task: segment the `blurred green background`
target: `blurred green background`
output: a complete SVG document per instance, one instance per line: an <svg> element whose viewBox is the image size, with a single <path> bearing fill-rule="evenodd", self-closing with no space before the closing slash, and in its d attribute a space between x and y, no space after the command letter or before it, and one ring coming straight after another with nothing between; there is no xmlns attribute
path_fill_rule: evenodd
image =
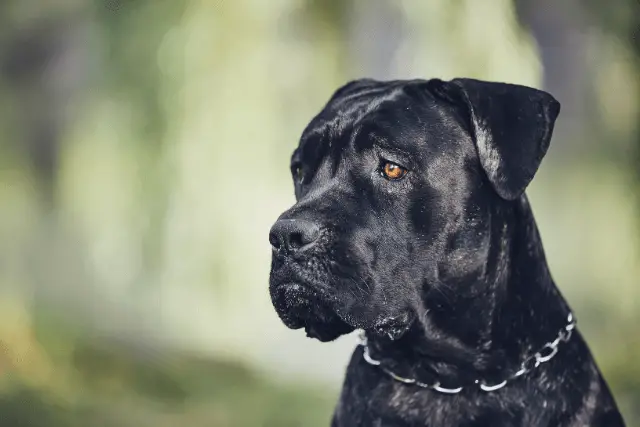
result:
<svg viewBox="0 0 640 427"><path fill-rule="evenodd" d="M631 426L640 425L640 125L640 1L634 0L335 0L18 0L0 2L0 427L328 426L346 363L356 340L351 336L323 345L283 327L272 308L267 291L270 251L267 236L272 221L295 200L288 170L289 156L304 126L338 86L351 78L471 77L525 84L549 90L563 103L550 152L529 192L554 276L574 310L586 337Z"/></svg>

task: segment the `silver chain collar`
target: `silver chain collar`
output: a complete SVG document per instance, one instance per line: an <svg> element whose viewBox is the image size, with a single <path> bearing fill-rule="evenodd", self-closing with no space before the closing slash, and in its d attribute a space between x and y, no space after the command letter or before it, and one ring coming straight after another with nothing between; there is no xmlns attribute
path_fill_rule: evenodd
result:
<svg viewBox="0 0 640 427"><path fill-rule="evenodd" d="M542 364L551 360L558 353L558 347L561 342L568 342L576 325L576 321L571 313L568 314L567 324L559 332L556 338L551 342L546 343L534 354L526 358L521 364L519 370L498 384L490 385L481 380L475 380L474 382L482 390L488 392L497 390L503 388L508 382L517 378L529 372ZM395 380L407 384L412 384L422 388L431 389L441 393L450 394L456 394L461 392L466 387L448 388L442 387L438 381L432 384L423 383L415 379L401 377L385 367L381 365L381 362L372 358L370 354L366 335L364 331L360 331L358 344L364 347L363 356L364 360L371 365L377 366L390 376Z"/></svg>

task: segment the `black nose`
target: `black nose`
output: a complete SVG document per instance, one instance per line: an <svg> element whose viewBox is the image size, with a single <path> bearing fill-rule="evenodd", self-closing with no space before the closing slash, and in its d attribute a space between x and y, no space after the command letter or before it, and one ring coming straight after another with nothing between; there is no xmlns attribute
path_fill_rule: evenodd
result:
<svg viewBox="0 0 640 427"><path fill-rule="evenodd" d="M314 244L320 235L320 227L315 223L307 220L297 219L282 219L277 221L272 227L270 231L269 238L271 244L276 250L284 249L291 252L309 248Z"/></svg>

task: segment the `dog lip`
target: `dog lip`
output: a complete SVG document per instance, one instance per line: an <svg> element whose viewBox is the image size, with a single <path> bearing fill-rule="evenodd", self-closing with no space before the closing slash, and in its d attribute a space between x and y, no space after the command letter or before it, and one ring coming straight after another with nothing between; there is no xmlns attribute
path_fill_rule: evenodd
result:
<svg viewBox="0 0 640 427"><path fill-rule="evenodd" d="M280 283L279 287L286 288L290 288L296 290L300 290L308 287L308 285L300 283L301 282L286 282L281 284Z"/></svg>
<svg viewBox="0 0 640 427"><path fill-rule="evenodd" d="M297 329L306 326L308 322L308 317L314 312L322 307L326 307L327 302L323 295L313 286L302 282L287 281L272 287L286 307L284 321L287 326L293 329Z"/></svg>
<svg viewBox="0 0 640 427"><path fill-rule="evenodd" d="M314 288L309 284L301 282L295 282L289 281L291 282L286 282L276 285L276 287L283 291L287 293L298 292L302 294L308 295L310 296L314 294Z"/></svg>
<svg viewBox="0 0 640 427"><path fill-rule="evenodd" d="M307 283L295 281L288 281L275 285L272 289L288 301L288 304L291 308L303 306L308 306L322 299L322 297L317 288Z"/></svg>

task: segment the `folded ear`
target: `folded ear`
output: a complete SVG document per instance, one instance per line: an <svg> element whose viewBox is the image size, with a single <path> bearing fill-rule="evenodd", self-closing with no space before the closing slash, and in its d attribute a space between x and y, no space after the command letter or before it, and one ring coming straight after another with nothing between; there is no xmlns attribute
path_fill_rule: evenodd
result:
<svg viewBox="0 0 640 427"><path fill-rule="evenodd" d="M532 88L513 84L487 82L476 80L459 78L448 82L437 79L430 80L427 85L430 92L435 96L452 104L469 123L469 127L476 144L481 165L495 190L505 200L514 200L522 194L534 176L549 146L555 122L560 110L560 103L546 92Z"/></svg>

